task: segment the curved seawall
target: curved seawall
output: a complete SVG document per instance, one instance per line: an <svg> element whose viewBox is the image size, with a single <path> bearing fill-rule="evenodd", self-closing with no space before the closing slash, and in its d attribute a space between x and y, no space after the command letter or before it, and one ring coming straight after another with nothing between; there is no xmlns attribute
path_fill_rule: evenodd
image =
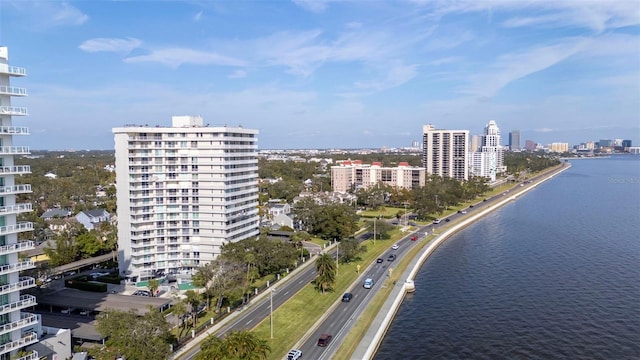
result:
<svg viewBox="0 0 640 360"><path fill-rule="evenodd" d="M569 163L563 163L560 167L553 170L549 173L538 175L532 183L527 186L514 188L509 195L497 202L459 222L432 240L428 244L411 262L403 273L401 279L414 280L417 273L423 264L436 249L445 241L457 232L488 214L508 203L515 200L520 196L535 188L539 184L552 178L556 175L570 167ZM393 290L372 322L367 332L361 340L358 346L351 356L351 359L372 359L374 356L404 298L406 292L403 281L399 281L395 285Z"/></svg>

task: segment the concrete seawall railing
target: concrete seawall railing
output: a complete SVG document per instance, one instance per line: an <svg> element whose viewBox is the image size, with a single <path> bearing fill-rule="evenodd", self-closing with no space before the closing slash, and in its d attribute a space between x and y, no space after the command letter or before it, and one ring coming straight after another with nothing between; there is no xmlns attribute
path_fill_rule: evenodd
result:
<svg viewBox="0 0 640 360"><path fill-rule="evenodd" d="M445 241L454 234L469 225L504 205L516 200L516 198L535 188L539 184L545 182L566 169L571 168L569 164L565 163L559 168L528 186L515 190L514 193L481 211L470 216L439 235L428 244L419 255L414 258L403 273L402 278L413 281L417 273L423 264L434 251ZM357 360L372 359L375 354L389 327L407 292L403 281L398 281L391 293L370 325L368 330L353 353L350 359Z"/></svg>

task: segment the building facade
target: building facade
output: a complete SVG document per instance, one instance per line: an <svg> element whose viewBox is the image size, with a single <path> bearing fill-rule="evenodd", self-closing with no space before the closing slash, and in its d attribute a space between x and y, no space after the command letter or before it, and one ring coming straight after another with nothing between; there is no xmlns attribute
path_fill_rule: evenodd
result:
<svg viewBox="0 0 640 360"><path fill-rule="evenodd" d="M208 127L200 116L173 116L172 127L151 127L134 125L113 129L115 144L119 267L122 275L133 281L151 278L158 271L169 273L192 271L201 264L212 261L220 252L221 245L259 235L257 131L240 127Z"/></svg>
<svg viewBox="0 0 640 360"><path fill-rule="evenodd" d="M487 178L491 181L496 181L496 175L505 171L504 162L504 149L501 143L501 132L495 121L492 120L485 126L484 133L481 137L481 146L478 152L471 151L469 155L470 161L470 173L474 176L479 176Z"/></svg>
<svg viewBox="0 0 640 360"><path fill-rule="evenodd" d="M512 151L517 151L521 150L520 137L520 131L518 130L512 130L509 134L509 149Z"/></svg>
<svg viewBox="0 0 640 360"><path fill-rule="evenodd" d="M454 178L458 180L468 180L468 154L469 130L445 130L435 129L434 125L429 124L423 126L423 166L427 174Z"/></svg>
<svg viewBox="0 0 640 360"><path fill-rule="evenodd" d="M12 97L22 97L27 95L26 89L11 86L10 81L12 77L20 78L26 76L26 69L8 65L8 47L0 47L0 139L2 143L0 147L0 303L0 360L11 359L38 359L38 354L34 352L18 357L17 351L27 346L38 342L38 333L41 328L38 316L22 311L36 305L36 297L29 295L21 295L20 291L37 286L34 278L21 276L20 271L35 268L32 260L21 260L18 255L21 252L35 249L35 244L31 241L18 241L18 233L34 230L32 222L18 222L17 218L18 214L32 211L32 205L28 203L16 203L17 194L31 193L31 186L26 184L16 185L15 177L30 173L30 166L14 164L14 156L30 154L27 147L13 145L13 136L29 135L29 128L13 125L14 120L29 115L26 108L12 106Z"/></svg>
<svg viewBox="0 0 640 360"><path fill-rule="evenodd" d="M378 184L382 184L394 187L405 188L410 189L424 186L425 182L425 168L413 167L405 162L399 163L397 167L383 167L381 163L377 162L370 164L364 164L359 160L354 161L344 161L335 166L331 167L332 190L335 192L344 192L361 188L369 188Z"/></svg>

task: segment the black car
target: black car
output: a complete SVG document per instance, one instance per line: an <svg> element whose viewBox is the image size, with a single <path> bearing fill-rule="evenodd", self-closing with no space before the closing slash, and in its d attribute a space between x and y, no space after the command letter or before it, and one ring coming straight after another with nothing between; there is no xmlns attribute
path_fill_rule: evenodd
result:
<svg viewBox="0 0 640 360"><path fill-rule="evenodd" d="M397 256L394 254L390 254L392 255L389 255L387 260L389 261L393 261L395 260Z"/></svg>
<svg viewBox="0 0 640 360"><path fill-rule="evenodd" d="M349 293L344 293L343 297L342 298L342 302L350 302L351 298L352 300L353 294Z"/></svg>
<svg viewBox="0 0 640 360"><path fill-rule="evenodd" d="M319 338L317 344L317 346L323 347L327 346L330 342L332 338L332 335L328 334L322 334Z"/></svg>
<svg viewBox="0 0 640 360"><path fill-rule="evenodd" d="M451 219L447 218L446 217L445 222L449 222L450 220Z"/></svg>
<svg viewBox="0 0 640 360"><path fill-rule="evenodd" d="M383 261L383 259L382 258L378 258L377 261L377 263L382 263Z"/></svg>

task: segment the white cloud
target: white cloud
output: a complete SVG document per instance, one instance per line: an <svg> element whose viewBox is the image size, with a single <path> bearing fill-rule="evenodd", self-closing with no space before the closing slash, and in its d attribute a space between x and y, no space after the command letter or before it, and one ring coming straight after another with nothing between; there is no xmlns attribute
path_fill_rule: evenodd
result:
<svg viewBox="0 0 640 360"><path fill-rule="evenodd" d="M539 132L546 133L551 132L554 130L550 128L539 128L537 129L533 129L534 132Z"/></svg>
<svg viewBox="0 0 640 360"><path fill-rule="evenodd" d="M49 16L49 22L52 26L67 25L80 25L84 23L89 20L89 16L83 13L78 9L66 2L61 2L53 5L51 9L52 11Z"/></svg>
<svg viewBox="0 0 640 360"><path fill-rule="evenodd" d="M380 91L399 86L409 81L418 75L418 65L410 65L398 64L391 67L384 78L385 79L365 82L357 82L354 86L358 89Z"/></svg>
<svg viewBox="0 0 640 360"><path fill-rule="evenodd" d="M321 13L325 11L327 7L327 4L332 0L292 0L293 3L302 8L309 11L316 13Z"/></svg>
<svg viewBox="0 0 640 360"><path fill-rule="evenodd" d="M244 66L245 62L241 60L211 52L200 51L191 49L181 48L168 48L164 49L152 50L149 54L129 57L123 61L131 63L156 62L171 67L176 68L184 64L207 65L234 66Z"/></svg>
<svg viewBox="0 0 640 360"><path fill-rule="evenodd" d="M113 52L128 53L137 48L142 44L141 40L133 38L122 39L108 38L97 38L84 41L79 47L83 51L92 53L95 52Z"/></svg>
<svg viewBox="0 0 640 360"><path fill-rule="evenodd" d="M585 39L568 39L553 45L541 46L510 54L501 55L491 67L486 72L475 75L471 77L471 84L460 92L467 93L482 99L491 98L504 87L512 82L552 66L563 61L581 50L585 43Z"/></svg>
<svg viewBox="0 0 640 360"><path fill-rule="evenodd" d="M242 70L236 70L227 76L229 77L227 78L233 79L246 78L247 74L246 71Z"/></svg>
<svg viewBox="0 0 640 360"><path fill-rule="evenodd" d="M202 19L203 13L202 9L201 11L200 11L194 15L193 20L197 22L198 22Z"/></svg>

